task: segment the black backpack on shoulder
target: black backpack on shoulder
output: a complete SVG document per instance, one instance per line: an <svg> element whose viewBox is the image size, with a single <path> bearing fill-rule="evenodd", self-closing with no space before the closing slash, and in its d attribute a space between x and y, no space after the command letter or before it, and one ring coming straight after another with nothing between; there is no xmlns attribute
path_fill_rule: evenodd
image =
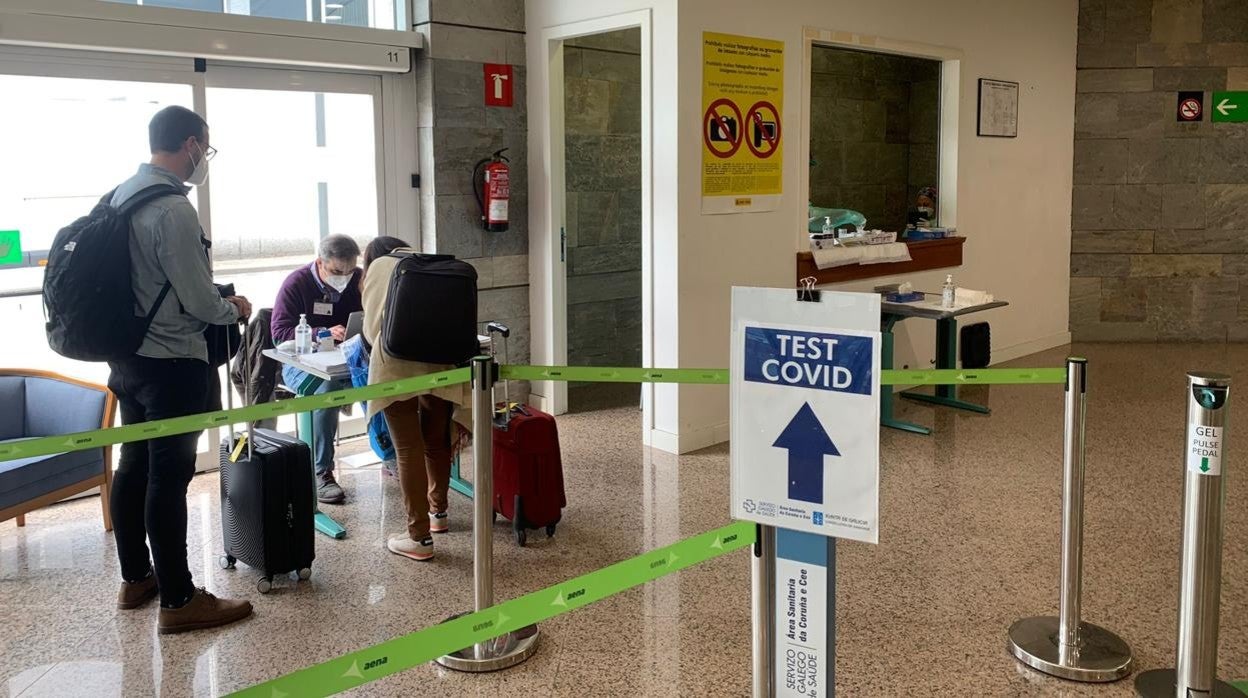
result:
<svg viewBox="0 0 1248 698"><path fill-rule="evenodd" d="M390 255L398 260L389 284L382 330L382 341L385 351L396 358L429 363L458 365L466 363L480 353L477 331L477 272L471 265L450 255L395 253Z"/></svg>
<svg viewBox="0 0 1248 698"><path fill-rule="evenodd" d="M76 360L97 362L120 360L133 356L141 345L155 315L171 288L167 282L146 316L136 316L130 255L131 215L149 202L167 195L185 195L179 187L161 184L142 189L118 208L111 205L112 192L105 196L87 216L80 218L56 234L49 253L42 289L49 346L60 355Z"/></svg>

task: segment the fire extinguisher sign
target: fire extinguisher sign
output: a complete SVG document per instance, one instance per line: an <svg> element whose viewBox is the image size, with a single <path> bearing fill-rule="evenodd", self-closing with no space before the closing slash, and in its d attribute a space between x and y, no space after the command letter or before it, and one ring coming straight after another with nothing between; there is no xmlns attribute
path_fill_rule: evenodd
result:
<svg viewBox="0 0 1248 698"><path fill-rule="evenodd" d="M484 101L486 106L513 107L513 95L514 87L513 66L505 64L494 64L486 63L484 67Z"/></svg>
<svg viewBox="0 0 1248 698"><path fill-rule="evenodd" d="M782 192L783 158L782 124L784 65L784 42L759 38L703 32L702 98L703 102L702 213L707 214L775 210Z"/></svg>

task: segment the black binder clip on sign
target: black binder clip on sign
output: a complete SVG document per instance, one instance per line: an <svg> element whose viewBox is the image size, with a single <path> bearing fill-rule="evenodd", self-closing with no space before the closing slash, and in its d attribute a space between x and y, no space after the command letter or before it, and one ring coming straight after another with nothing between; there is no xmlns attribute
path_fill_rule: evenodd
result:
<svg viewBox="0 0 1248 698"><path fill-rule="evenodd" d="M813 276L809 276L800 279L800 285L797 290L797 300L800 302L821 302L821 291L814 288L817 282L817 278Z"/></svg>

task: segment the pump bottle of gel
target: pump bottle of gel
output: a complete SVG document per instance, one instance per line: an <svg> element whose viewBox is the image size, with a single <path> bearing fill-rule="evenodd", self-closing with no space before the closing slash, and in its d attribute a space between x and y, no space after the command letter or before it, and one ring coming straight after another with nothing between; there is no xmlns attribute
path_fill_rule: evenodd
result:
<svg viewBox="0 0 1248 698"><path fill-rule="evenodd" d="M312 352L312 329L307 323L305 314L301 314L299 324L295 330L295 354L308 354Z"/></svg>

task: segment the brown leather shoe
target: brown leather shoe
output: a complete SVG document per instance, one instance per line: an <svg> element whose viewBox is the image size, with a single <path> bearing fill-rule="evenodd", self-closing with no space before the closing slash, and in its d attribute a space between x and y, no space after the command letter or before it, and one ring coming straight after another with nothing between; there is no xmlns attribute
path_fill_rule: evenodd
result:
<svg viewBox="0 0 1248 698"><path fill-rule="evenodd" d="M134 609L145 604L158 595L158 585L154 574L149 574L149 576L139 582L131 583L123 581L118 596L118 608L124 610Z"/></svg>
<svg viewBox="0 0 1248 698"><path fill-rule="evenodd" d="M190 601L182 607L177 609L161 608L158 623L158 633L165 634L178 633L221 626L232 623L247 617L253 612L250 601L221 599L202 588L197 588Z"/></svg>

